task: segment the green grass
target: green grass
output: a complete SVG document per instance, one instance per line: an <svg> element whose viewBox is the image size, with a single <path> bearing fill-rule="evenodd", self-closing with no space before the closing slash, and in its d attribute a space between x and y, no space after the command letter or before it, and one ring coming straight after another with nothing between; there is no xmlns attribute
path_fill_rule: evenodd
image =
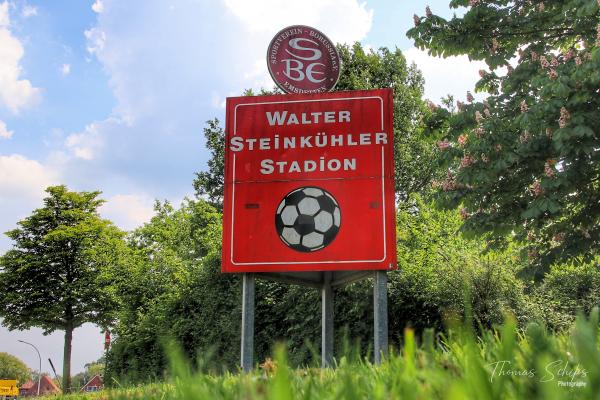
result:
<svg viewBox="0 0 600 400"><path fill-rule="evenodd" d="M600 334L597 309L589 319L579 317L571 332L555 335L551 334L539 325L531 325L522 331L517 330L515 324L510 320L496 330L485 331L483 335L476 337L471 330L458 327L451 329L449 335L436 337L428 331L418 341L411 330L405 331L403 347L390 356L382 365L376 366L365 360L350 361L342 356L334 369L305 368L292 370L288 365L284 348L278 347L275 351L275 368L258 368L249 374L220 374L194 373L177 351L172 352L171 381L114 390L91 395L75 395L58 397L65 400L86 399L275 399L457 399L600 399Z"/></svg>

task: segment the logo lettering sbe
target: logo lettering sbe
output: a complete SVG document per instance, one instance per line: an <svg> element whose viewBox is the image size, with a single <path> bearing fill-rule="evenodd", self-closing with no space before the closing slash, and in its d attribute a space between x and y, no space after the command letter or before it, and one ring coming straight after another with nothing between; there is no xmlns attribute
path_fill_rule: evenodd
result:
<svg viewBox="0 0 600 400"><path fill-rule="evenodd" d="M306 79L313 83L317 84L324 81L327 78L317 79L314 75L323 75L324 71L315 70L316 67L326 67L323 63L318 62L317 60L321 60L322 55L322 51L318 49L318 43L312 40L305 38L294 38L289 41L289 45L293 50L306 51L313 53L309 56L303 56L291 51L286 48L285 51L294 58L282 59L285 64L284 75L289 79L300 82ZM313 47L307 47L308 43L314 44L317 48ZM315 62L308 63L308 62L313 61Z"/></svg>

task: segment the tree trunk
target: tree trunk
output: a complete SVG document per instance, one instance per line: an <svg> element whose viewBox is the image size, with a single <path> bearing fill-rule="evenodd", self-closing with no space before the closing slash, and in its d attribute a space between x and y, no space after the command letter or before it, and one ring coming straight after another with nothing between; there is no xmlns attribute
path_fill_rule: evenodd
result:
<svg viewBox="0 0 600 400"><path fill-rule="evenodd" d="M67 323L67 327L65 330L64 353L63 362L63 366L62 387L63 393L70 393L71 389L71 359L72 339L73 329L71 325Z"/></svg>

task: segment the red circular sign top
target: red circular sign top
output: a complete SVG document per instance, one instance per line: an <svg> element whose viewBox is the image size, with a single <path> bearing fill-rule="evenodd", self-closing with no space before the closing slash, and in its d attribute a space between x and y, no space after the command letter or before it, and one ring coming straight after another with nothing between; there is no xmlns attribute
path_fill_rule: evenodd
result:
<svg viewBox="0 0 600 400"><path fill-rule="evenodd" d="M335 86L339 78L341 65L339 55L333 43L322 33L318 30L307 26L296 25L285 28L277 33L269 45L267 53L267 61L270 73L276 84L286 93L319 93L331 91Z"/></svg>

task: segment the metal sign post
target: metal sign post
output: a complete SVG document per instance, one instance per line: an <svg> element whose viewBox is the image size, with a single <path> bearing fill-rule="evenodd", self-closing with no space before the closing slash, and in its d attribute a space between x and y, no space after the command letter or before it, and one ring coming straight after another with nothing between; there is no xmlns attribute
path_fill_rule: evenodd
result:
<svg viewBox="0 0 600 400"><path fill-rule="evenodd" d="M322 316L321 321L322 329L321 352L321 364L323 368L331 366L333 362L333 354L334 338L333 334L334 328L334 306L333 302L334 298L331 282L332 273L327 271L324 275L324 280L321 292L321 302Z"/></svg>
<svg viewBox="0 0 600 400"><path fill-rule="evenodd" d="M387 271L326 271L324 272L302 272L286 274L282 273L243 273L242 278L242 317L241 340L241 367L244 372L252 371L254 364L253 354L254 346L255 278L270 280L314 288L321 291L321 366L324 368L333 366L334 362L334 289L339 288L362 279L373 278L374 282L373 290L374 312L374 360L375 364L381 364L388 355L388 321L387 298Z"/></svg>
<svg viewBox="0 0 600 400"><path fill-rule="evenodd" d="M242 276L242 321L241 344L241 367L243 371L247 372L253 369L254 365L253 359L254 347L254 327L255 305L255 278L253 273L244 273Z"/></svg>
<svg viewBox="0 0 600 400"><path fill-rule="evenodd" d="M376 364L381 364L382 360L388 356L388 321L387 298L387 271L376 271L374 274L373 301L374 305L374 360Z"/></svg>

